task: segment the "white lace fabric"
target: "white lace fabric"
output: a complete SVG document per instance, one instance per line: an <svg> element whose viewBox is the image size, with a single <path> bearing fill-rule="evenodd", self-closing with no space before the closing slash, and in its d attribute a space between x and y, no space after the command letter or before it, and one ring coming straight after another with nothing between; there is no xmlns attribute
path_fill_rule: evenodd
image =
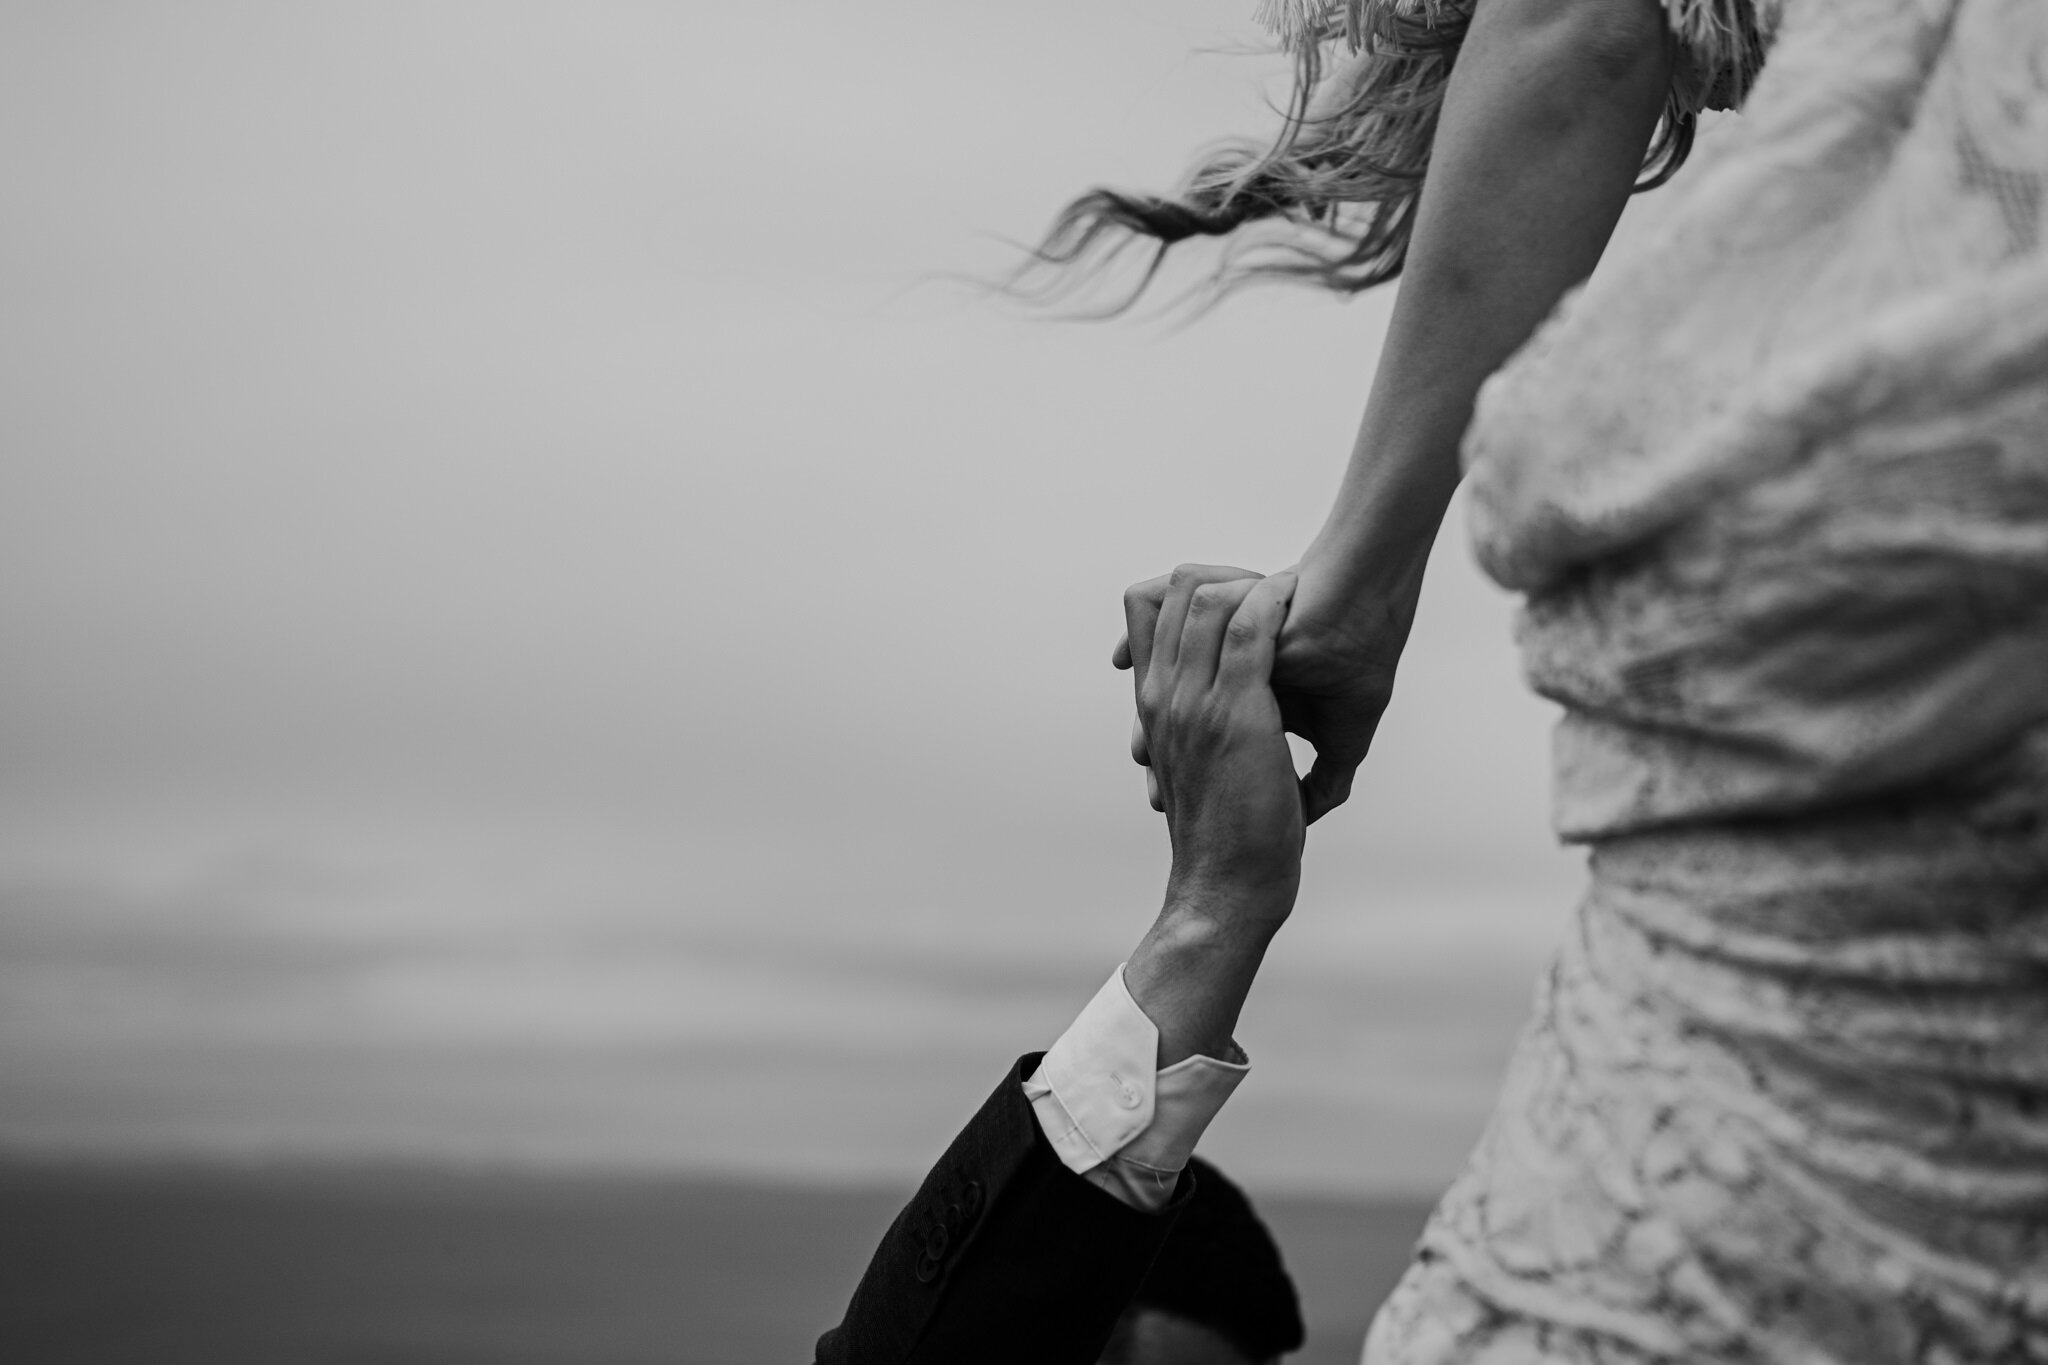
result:
<svg viewBox="0 0 2048 1365"><path fill-rule="evenodd" d="M1592 846L1592 885L1515 1056L1496 1116L1367 1341L1369 1365L1475 1362L1800 1362L1804 1365L2048 1361L2048 258L2040 222L2048 174L2048 7L2037 0L1790 0L1745 112L1715 127L1636 233L1487 386L1467 442L1477 553L1497 580L1528 595L1520 633L1531 683L1567 708L1557 736L1556 818L1566 836Z"/></svg>

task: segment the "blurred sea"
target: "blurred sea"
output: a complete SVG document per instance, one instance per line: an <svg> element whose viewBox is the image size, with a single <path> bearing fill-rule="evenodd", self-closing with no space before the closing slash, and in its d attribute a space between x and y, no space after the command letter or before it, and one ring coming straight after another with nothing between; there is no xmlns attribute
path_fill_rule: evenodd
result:
<svg viewBox="0 0 2048 1365"><path fill-rule="evenodd" d="M1031 840L1062 855L1021 867L996 838L949 837L935 884L893 899L921 833L863 830L795 851L733 837L720 848L626 825L580 846L569 820L536 820L529 834L496 814L471 844L446 822L420 818L401 834L358 833L338 818L238 839L272 851L193 858L208 840L170 827L161 867L134 853L142 837L116 833L114 871L50 839L0 864L0 1153L103 1160L401 1162L859 1184L914 1181L1016 1056L1051 1044L1143 930L1157 896L1156 831L1124 839L1077 824ZM1295 917L1274 945L1238 1030L1254 1073L1204 1140L1204 1152L1260 1189L1369 1198L1426 1196L1454 1175L1477 1135L1571 888L1388 876L1358 847L1323 849Z"/></svg>
<svg viewBox="0 0 2048 1365"><path fill-rule="evenodd" d="M16 1163L0 1165L0 1359L12 1365L283 1365L372 1361L400 1365L639 1365L743 1365L807 1360L817 1333L836 1319L875 1242L909 1191L652 1178L552 1176L407 1167L209 1166ZM1367 1318L1397 1277L1424 1213L1419 1205L1257 1197L1301 1291L1311 1339L1299 1365L1354 1362Z"/></svg>

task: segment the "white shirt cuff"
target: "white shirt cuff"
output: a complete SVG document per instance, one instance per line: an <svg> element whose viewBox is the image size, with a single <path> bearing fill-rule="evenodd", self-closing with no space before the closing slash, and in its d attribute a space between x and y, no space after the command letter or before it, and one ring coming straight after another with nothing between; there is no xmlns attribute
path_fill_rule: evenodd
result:
<svg viewBox="0 0 2048 1365"><path fill-rule="evenodd" d="M1049 1052L1023 1087L1043 1131L1064 1164L1132 1206L1155 1211L1168 1200L1200 1137L1250 1069L1242 1053L1228 1061L1195 1055L1161 1071L1157 1066L1158 1029L1130 996L1121 965Z"/></svg>

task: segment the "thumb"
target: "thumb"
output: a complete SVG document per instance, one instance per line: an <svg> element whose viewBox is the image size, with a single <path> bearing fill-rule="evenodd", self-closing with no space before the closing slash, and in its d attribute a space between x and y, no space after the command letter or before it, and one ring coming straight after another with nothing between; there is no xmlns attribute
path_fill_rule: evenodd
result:
<svg viewBox="0 0 2048 1365"><path fill-rule="evenodd" d="M1299 780L1306 823L1313 823L1348 799L1361 757L1339 758L1319 752L1308 773Z"/></svg>

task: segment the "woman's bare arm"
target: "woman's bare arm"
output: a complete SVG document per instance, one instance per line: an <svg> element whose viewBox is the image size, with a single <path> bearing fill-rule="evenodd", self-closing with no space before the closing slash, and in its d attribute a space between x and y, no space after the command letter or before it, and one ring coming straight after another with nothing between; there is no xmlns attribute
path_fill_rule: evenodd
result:
<svg viewBox="0 0 2048 1365"><path fill-rule="evenodd" d="M1316 744L1319 760L1305 787L1312 819L1343 800L1391 689L1394 667L1407 635L1429 550L1459 476L1458 450L1480 384L1522 344L1568 289L1592 272L1630 192L1668 90L1673 52L1658 0L1480 0L1449 81L1395 310L1358 435L1329 517L1302 558L1300 582L1282 645L1278 680L1288 691L1290 725Z"/></svg>

